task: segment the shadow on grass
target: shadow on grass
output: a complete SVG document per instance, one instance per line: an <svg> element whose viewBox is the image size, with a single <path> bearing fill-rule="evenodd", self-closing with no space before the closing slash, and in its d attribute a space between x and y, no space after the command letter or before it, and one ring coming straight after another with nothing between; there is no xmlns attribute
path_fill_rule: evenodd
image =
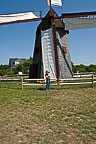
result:
<svg viewBox="0 0 96 144"><path fill-rule="evenodd" d="M39 90L43 90L44 92L45 88L46 87L40 87L36 89Z"/></svg>

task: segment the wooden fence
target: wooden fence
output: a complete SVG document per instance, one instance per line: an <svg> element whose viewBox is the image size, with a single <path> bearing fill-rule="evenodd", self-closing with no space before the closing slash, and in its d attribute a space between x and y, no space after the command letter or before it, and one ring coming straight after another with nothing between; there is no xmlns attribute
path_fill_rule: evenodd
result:
<svg viewBox="0 0 96 144"><path fill-rule="evenodd" d="M79 75L75 76L71 79L59 79L59 81L56 80L58 79L51 79L51 84L49 85L85 85L90 84L93 89L94 87L95 82L96 84L96 75L92 75L94 74L90 75ZM24 88L24 86L41 86L46 85L46 83L44 79L27 79L23 77L17 79L16 78L14 79L8 78L4 79L0 78L0 84L12 84L21 85L22 91ZM20 83L17 83L18 80Z"/></svg>
<svg viewBox="0 0 96 144"><path fill-rule="evenodd" d="M96 75L95 75L91 74L93 75L80 75L80 77L74 78L74 77L71 79L59 79L59 81L56 79L51 79L51 84L49 85L84 85L91 84L91 87L94 88L94 84L96 83ZM45 80L43 79L23 79L23 76L21 79L22 91L24 88L24 86L30 86L34 85L35 86L39 86L46 85ZM38 83L33 83L36 82ZM54 82L56 83L53 83Z"/></svg>

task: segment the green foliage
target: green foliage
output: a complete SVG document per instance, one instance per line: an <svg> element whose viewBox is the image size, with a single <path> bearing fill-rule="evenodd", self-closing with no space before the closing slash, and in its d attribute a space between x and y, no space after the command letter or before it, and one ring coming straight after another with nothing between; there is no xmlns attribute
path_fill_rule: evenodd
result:
<svg viewBox="0 0 96 144"><path fill-rule="evenodd" d="M3 65L1 63L0 67L0 70L7 70L8 69L8 65Z"/></svg>
<svg viewBox="0 0 96 144"><path fill-rule="evenodd" d="M16 66L13 70L15 75L16 74L20 71L21 71L22 73L24 68L22 63L21 63L17 65Z"/></svg>
<svg viewBox="0 0 96 144"><path fill-rule="evenodd" d="M90 64L92 65L87 66L83 65L84 64L76 65L72 64L72 68L73 72L78 72L76 71L83 72L96 72L96 65Z"/></svg>
<svg viewBox="0 0 96 144"><path fill-rule="evenodd" d="M91 65L88 66L87 69L88 72L96 72L96 65L91 64Z"/></svg>
<svg viewBox="0 0 96 144"><path fill-rule="evenodd" d="M6 74L6 70L2 69L0 69L0 76L2 76Z"/></svg>
<svg viewBox="0 0 96 144"><path fill-rule="evenodd" d="M14 71L12 69L8 68L6 72L7 75L13 75L14 73Z"/></svg>
<svg viewBox="0 0 96 144"><path fill-rule="evenodd" d="M29 69L31 64L32 64L32 59L31 58L29 59L24 61L23 64L23 71L25 74L29 73Z"/></svg>
<svg viewBox="0 0 96 144"><path fill-rule="evenodd" d="M78 65L74 65L72 66L73 72L78 72L76 71L83 72L87 72L86 69L87 66L86 66L82 64Z"/></svg>

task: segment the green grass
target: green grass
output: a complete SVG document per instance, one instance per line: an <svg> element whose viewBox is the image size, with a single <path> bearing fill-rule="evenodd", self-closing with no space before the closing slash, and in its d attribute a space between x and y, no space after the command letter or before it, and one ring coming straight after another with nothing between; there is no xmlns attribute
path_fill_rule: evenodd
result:
<svg viewBox="0 0 96 144"><path fill-rule="evenodd" d="M89 88L69 88L62 86L58 86L51 87L51 91L45 91L45 87L32 87L25 87L24 90L21 90L20 86L2 85L0 89L0 144L95 144L96 142L96 88L93 89L88 87Z"/></svg>

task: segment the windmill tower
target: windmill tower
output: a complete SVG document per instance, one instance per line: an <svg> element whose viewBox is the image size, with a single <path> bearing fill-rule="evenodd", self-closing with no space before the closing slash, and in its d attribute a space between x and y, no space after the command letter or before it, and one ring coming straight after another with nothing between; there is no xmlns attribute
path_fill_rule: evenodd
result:
<svg viewBox="0 0 96 144"><path fill-rule="evenodd" d="M55 27L56 31L56 38L55 43L57 46L57 53L55 52L54 47L53 40L51 19L51 15L55 16L53 17L58 17L58 16L54 10L52 9L51 8L45 17L45 20L42 20L42 21L39 25L36 32L36 36L34 52L33 59L33 63L30 68L30 78L44 78L44 75L47 69L50 72L51 78L56 78L56 66L58 67L57 71L58 75L58 78L62 79L63 78L72 78L72 70L70 54L69 46L68 41L68 37L69 31L67 30L65 30L65 24L60 20L62 19L55 19L54 22ZM46 20L47 19L49 20Z"/></svg>

